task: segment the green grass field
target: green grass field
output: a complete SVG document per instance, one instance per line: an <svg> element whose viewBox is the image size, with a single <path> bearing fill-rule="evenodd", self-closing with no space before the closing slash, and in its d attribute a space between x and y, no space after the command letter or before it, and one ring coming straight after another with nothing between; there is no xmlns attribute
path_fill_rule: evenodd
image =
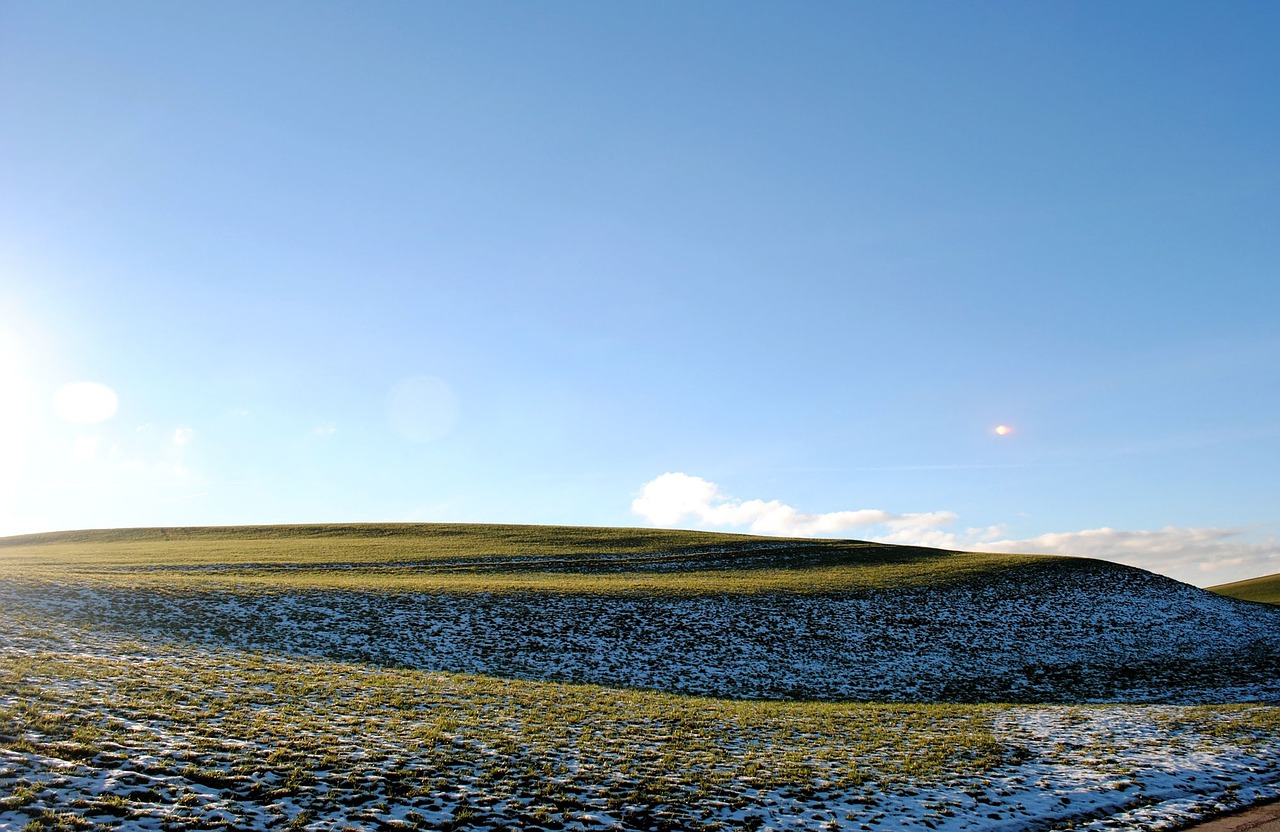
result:
<svg viewBox="0 0 1280 832"><path fill-rule="evenodd" d="M297 589L320 588L413 591L703 594L710 593L842 591L942 584L1024 566L1060 570L1096 561L1041 556L953 552L852 541L800 540L672 530L453 524L357 525L99 530L0 538L0 576L154 587L158 585Z"/></svg>
<svg viewBox="0 0 1280 832"><path fill-rule="evenodd" d="M1256 578L1209 587L1210 591L1238 599L1280 605L1280 573Z"/></svg>

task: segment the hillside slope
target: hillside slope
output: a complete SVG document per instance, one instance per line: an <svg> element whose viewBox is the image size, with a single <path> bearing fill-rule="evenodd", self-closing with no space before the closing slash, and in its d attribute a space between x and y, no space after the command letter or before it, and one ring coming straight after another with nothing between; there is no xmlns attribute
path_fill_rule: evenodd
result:
<svg viewBox="0 0 1280 832"><path fill-rule="evenodd" d="M1209 591L1230 597L1245 600L1280 605L1280 573L1266 576L1209 587Z"/></svg>
<svg viewBox="0 0 1280 832"><path fill-rule="evenodd" d="M546 680L577 681L720 696L908 701L1053 701L1206 702L1280 699L1280 611L1221 597L1141 570L1086 559L979 555L836 541L796 541L674 532L496 527L419 526L214 530L153 530L0 541L0 604L17 614L78 623L101 631L408 667Z"/></svg>

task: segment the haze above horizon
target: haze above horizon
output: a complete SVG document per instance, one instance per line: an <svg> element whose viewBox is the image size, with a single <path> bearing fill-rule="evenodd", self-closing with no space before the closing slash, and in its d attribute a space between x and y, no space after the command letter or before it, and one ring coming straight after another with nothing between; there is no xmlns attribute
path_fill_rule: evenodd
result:
<svg viewBox="0 0 1280 832"><path fill-rule="evenodd" d="M1104 557L1205 586L1279 571L1280 439L1280 186L1279 7L1269 3L1056 5L669 3L410 4L18 4L0 5L0 536L71 528L379 521L433 521L678 527Z"/></svg>

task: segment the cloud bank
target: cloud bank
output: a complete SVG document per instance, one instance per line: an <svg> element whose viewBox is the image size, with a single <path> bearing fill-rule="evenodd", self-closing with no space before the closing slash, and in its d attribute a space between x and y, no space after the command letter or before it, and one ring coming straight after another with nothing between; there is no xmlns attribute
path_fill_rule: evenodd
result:
<svg viewBox="0 0 1280 832"><path fill-rule="evenodd" d="M1239 539L1245 534L1245 530L1225 528L1179 527L1170 525L1157 530L1120 530L1107 527L1064 533L1050 533L1023 539L990 541L976 546L980 551L1088 555L1172 575L1193 583L1211 584L1280 571L1280 542L1273 539L1258 542Z"/></svg>
<svg viewBox="0 0 1280 832"><path fill-rule="evenodd" d="M1099 558L1156 572L1198 585L1210 585L1280 572L1280 542L1272 538L1261 541L1248 541L1246 529L1167 526L1157 529L1124 530L1107 527L1066 532L1053 532L1025 538L1008 538L1000 526L956 532L941 530L905 530L871 538L880 542L972 551L1084 556Z"/></svg>
<svg viewBox="0 0 1280 832"><path fill-rule="evenodd" d="M799 537L831 535L858 529L863 539L903 545L915 545L954 550L1087 556L1100 558L1161 573L1196 585L1209 585L1280 572L1280 542L1273 538L1262 541L1246 539L1246 529L1166 526L1156 530L1123 530L1106 527L1012 539L1001 526L952 529L960 517L949 511L897 514L879 509L860 509L810 514L777 500L740 500L723 493L716 483L680 472L668 472L645 484L630 506L633 512L658 527L696 526L745 529L755 534Z"/></svg>
<svg viewBox="0 0 1280 832"><path fill-rule="evenodd" d="M717 485L700 477L670 471L647 483L632 503L632 511L656 526L675 526L688 521L705 526L747 527L752 533L783 536L806 536L830 534L857 528L883 525L895 529L921 529L949 524L958 518L951 512L896 514L878 509L862 509L813 514L802 513L793 507L777 500L766 501L758 499L741 501L722 493Z"/></svg>

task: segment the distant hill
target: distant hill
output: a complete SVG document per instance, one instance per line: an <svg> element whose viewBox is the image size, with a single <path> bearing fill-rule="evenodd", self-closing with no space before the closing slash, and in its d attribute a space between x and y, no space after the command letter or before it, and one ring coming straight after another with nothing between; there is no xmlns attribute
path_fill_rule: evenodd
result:
<svg viewBox="0 0 1280 832"><path fill-rule="evenodd" d="M1280 605L1280 573L1266 576L1209 587L1208 591L1239 599Z"/></svg>
<svg viewBox="0 0 1280 832"><path fill-rule="evenodd" d="M1027 564L1071 561L1040 556L956 552L846 540L793 539L679 530L475 524L350 524L330 525L154 528L70 531L0 538L0 573L70 577L122 585L261 585L265 587L364 588L460 591L649 592L703 593L784 590L798 592L936 585Z"/></svg>
<svg viewBox="0 0 1280 832"><path fill-rule="evenodd" d="M1132 568L1094 559L954 552L853 541L785 539L666 530L448 524L417 524L116 530L61 533L0 539L0 606L14 614L39 616L138 636L514 678L583 682L719 696L903 701L1152 702L1280 701L1280 613Z"/></svg>

